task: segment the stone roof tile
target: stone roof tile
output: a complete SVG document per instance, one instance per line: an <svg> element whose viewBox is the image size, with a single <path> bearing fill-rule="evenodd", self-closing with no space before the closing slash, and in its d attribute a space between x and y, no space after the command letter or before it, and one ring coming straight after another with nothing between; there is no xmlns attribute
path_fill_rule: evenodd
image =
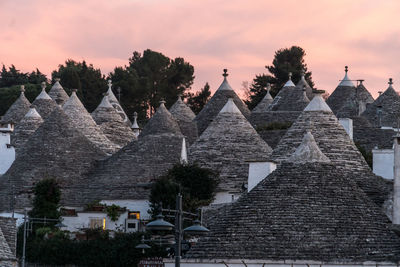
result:
<svg viewBox="0 0 400 267"><path fill-rule="evenodd" d="M49 92L49 95L57 104L62 106L68 99L69 97L63 88L60 83L60 79L58 78L57 77L56 81L52 87Z"/></svg>
<svg viewBox="0 0 400 267"><path fill-rule="evenodd" d="M238 193L242 192L242 185L247 183L248 169L248 165L247 160L258 159L268 159L272 150L261 138L255 130L236 106L232 97L227 102L221 111L209 125L207 128L189 149L189 161L196 162L200 165L214 170L220 173L220 182L217 190Z"/></svg>
<svg viewBox="0 0 400 267"><path fill-rule="evenodd" d="M19 123L15 126L14 131L11 135L11 143L15 148L17 154L19 151L25 144L29 138L40 126L43 122L43 120L34 107L31 107L27 114L24 117Z"/></svg>
<svg viewBox="0 0 400 267"><path fill-rule="evenodd" d="M21 86L21 91L20 95L16 101L12 104L5 114L1 119L2 122L11 123L17 124L25 115L29 110L30 105L31 105L29 101L25 96L24 91L25 91L24 86Z"/></svg>
<svg viewBox="0 0 400 267"><path fill-rule="evenodd" d="M182 134L187 137L189 143L192 144L197 138L197 126L195 122L193 121L195 117L195 115L191 109L184 103L181 97L182 96L178 96L178 100L174 103L169 110L172 115L174 116L178 123L180 127Z"/></svg>

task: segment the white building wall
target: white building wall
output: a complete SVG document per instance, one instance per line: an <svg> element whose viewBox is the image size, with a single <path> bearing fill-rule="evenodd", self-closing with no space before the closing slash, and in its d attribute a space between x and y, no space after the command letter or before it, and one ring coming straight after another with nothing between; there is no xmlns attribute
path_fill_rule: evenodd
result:
<svg viewBox="0 0 400 267"><path fill-rule="evenodd" d="M102 223L105 218L105 230L119 231L124 232L125 230L125 221L128 215L128 212L123 213L119 216L118 220L114 222L109 218L105 212L92 212L89 211L85 212L77 212L77 216L62 216L62 223L67 226L61 229L66 230L73 232L78 231L82 229L90 228L91 219L101 219Z"/></svg>
<svg viewBox="0 0 400 267"><path fill-rule="evenodd" d="M272 162L250 162L249 166L248 185L248 192L250 192L255 186L272 172L276 169L276 164Z"/></svg>
<svg viewBox="0 0 400 267"><path fill-rule="evenodd" d="M236 201L240 196L240 194L234 194L227 192L220 192L216 193L214 200L211 204L211 205L216 204L230 203Z"/></svg>
<svg viewBox="0 0 400 267"><path fill-rule="evenodd" d="M393 149L374 149L372 150L373 156L373 171L375 174L387 179L393 179L393 171L394 157L394 153Z"/></svg>
<svg viewBox="0 0 400 267"><path fill-rule="evenodd" d="M339 122L343 127L348 134L351 140L353 140L353 120L348 118L341 118L340 117Z"/></svg>
<svg viewBox="0 0 400 267"><path fill-rule="evenodd" d="M10 134L13 130L13 128L10 124L6 126L8 127L0 128L0 175L5 173L9 168L12 164L15 159L15 149L10 144Z"/></svg>
<svg viewBox="0 0 400 267"><path fill-rule="evenodd" d="M99 203L103 204L107 204L105 205L110 206L114 204L126 209L130 211L139 211L140 213L140 219L143 220L149 220L151 217L149 213L148 212L150 209L150 202L147 200L103 200Z"/></svg>

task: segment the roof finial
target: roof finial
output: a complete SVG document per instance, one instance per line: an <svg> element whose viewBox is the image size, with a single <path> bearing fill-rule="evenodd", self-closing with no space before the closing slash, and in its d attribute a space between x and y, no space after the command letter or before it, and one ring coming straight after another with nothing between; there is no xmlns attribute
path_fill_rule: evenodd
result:
<svg viewBox="0 0 400 267"><path fill-rule="evenodd" d="M140 127L138 126L137 119L138 115L137 112L134 112L133 116L134 120L131 127L133 131L135 136L138 137L140 133Z"/></svg>
<svg viewBox="0 0 400 267"><path fill-rule="evenodd" d="M110 78L108 81L108 88L111 89L112 85L112 81Z"/></svg>
<svg viewBox="0 0 400 267"><path fill-rule="evenodd" d="M222 75L225 79L229 74L227 72L228 70L227 69L223 69L224 73Z"/></svg>
<svg viewBox="0 0 400 267"><path fill-rule="evenodd" d="M25 91L25 86L23 85L21 85L20 90L21 93L24 93Z"/></svg>
<svg viewBox="0 0 400 267"><path fill-rule="evenodd" d="M182 165L184 165L188 163L188 157L187 153L186 142L185 138L182 139L181 156L180 161Z"/></svg>
<svg viewBox="0 0 400 267"><path fill-rule="evenodd" d="M45 90L46 86L46 84L47 83L43 82L41 84L42 91Z"/></svg>
<svg viewBox="0 0 400 267"><path fill-rule="evenodd" d="M60 82L60 78L55 78L55 80L54 78L55 82Z"/></svg>
<svg viewBox="0 0 400 267"><path fill-rule="evenodd" d="M348 66L345 66L345 73L349 72L348 71Z"/></svg>
<svg viewBox="0 0 400 267"><path fill-rule="evenodd" d="M302 69L300 73L302 78L303 77L305 76L305 71Z"/></svg>
<svg viewBox="0 0 400 267"><path fill-rule="evenodd" d="M389 83L388 81L389 86L392 86L393 84L393 79L391 78L389 78Z"/></svg>
<svg viewBox="0 0 400 267"><path fill-rule="evenodd" d="M267 83L265 87L265 88L268 92L271 88L271 87L270 83Z"/></svg>
<svg viewBox="0 0 400 267"><path fill-rule="evenodd" d="M289 72L288 77L289 75L289 80L291 80L292 76L292 72Z"/></svg>
<svg viewBox="0 0 400 267"><path fill-rule="evenodd" d="M76 93L78 89L72 89L72 92L75 93Z"/></svg>
<svg viewBox="0 0 400 267"><path fill-rule="evenodd" d="M161 105L164 106L166 102L163 97L159 102L161 107Z"/></svg>

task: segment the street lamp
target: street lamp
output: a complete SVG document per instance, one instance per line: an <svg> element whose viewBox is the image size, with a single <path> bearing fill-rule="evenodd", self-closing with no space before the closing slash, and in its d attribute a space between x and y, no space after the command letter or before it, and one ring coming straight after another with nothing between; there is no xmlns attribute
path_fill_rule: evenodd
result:
<svg viewBox="0 0 400 267"><path fill-rule="evenodd" d="M146 253L145 252L145 248L146 249L152 248L143 242L145 242L144 237L145 236L142 236L141 243L134 247L138 249L142 249L142 254Z"/></svg>
<svg viewBox="0 0 400 267"><path fill-rule="evenodd" d="M146 225L146 229L154 231L167 230L171 230L175 227L175 267L180 267L181 253L181 248L183 236L184 232L189 234L196 235L202 235L210 231L205 227L200 225L200 220L195 220L193 225L182 230L183 209L182 208L182 195L178 194L176 198L176 210L168 210L175 213L175 226L163 220L163 216L160 214L158 215L156 220L151 222ZM186 214L195 215L195 214L185 212Z"/></svg>

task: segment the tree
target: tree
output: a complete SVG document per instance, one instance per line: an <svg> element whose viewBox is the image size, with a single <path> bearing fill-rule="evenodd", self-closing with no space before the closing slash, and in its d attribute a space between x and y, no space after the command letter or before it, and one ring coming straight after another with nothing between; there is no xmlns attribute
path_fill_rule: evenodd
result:
<svg viewBox="0 0 400 267"><path fill-rule="evenodd" d="M57 70L52 71L52 83L54 83L56 78L60 78L60 82L68 94L74 89L78 89L77 93L86 109L91 113L99 104L103 96L107 89L107 83L105 77L101 72L100 69L97 69L91 64L88 65L84 59L82 62L77 62L71 59L67 59L64 65L59 65Z"/></svg>
<svg viewBox="0 0 400 267"><path fill-rule="evenodd" d="M13 85L15 86L0 88L0 114L5 114L8 109L15 101L20 95L20 85ZM25 95L31 103L33 101L40 92L41 88L40 84L26 84L25 87Z"/></svg>
<svg viewBox="0 0 400 267"><path fill-rule="evenodd" d="M270 74L262 74L256 75L249 89L248 98L245 102L250 109L254 108L258 103L266 94L265 88L267 83L271 83L271 93L274 97L287 81L290 71L292 74L292 81L296 84L301 78L301 74L304 70L306 80L312 88L314 84L311 77L312 73L308 71L307 65L304 59L306 52L301 47L295 46L288 48L280 49L276 51L272 65L265 66L269 73Z"/></svg>
<svg viewBox="0 0 400 267"><path fill-rule="evenodd" d="M186 165L178 164L171 168L165 176L163 176L152 185L150 197L150 202L151 212L154 216L158 210L158 206L161 201L163 207L169 207L174 208L175 206L176 194L181 193L183 197L183 206L184 210L195 212L198 207L210 204L213 200L215 195L215 191L218 184L218 175L212 170L200 167L195 164Z"/></svg>
<svg viewBox="0 0 400 267"><path fill-rule="evenodd" d="M37 183L34 189L34 193L33 208L29 213L29 217L40 218L59 219L60 213L58 209L61 196L60 188L56 180L51 178L46 178Z"/></svg>
<svg viewBox="0 0 400 267"><path fill-rule="evenodd" d="M209 87L208 81L203 88L195 93L188 92L187 95L187 102L188 106L192 109L195 114L198 114L209 100L211 96L210 85Z"/></svg>
<svg viewBox="0 0 400 267"><path fill-rule="evenodd" d="M136 111L141 119L151 116L159 105L159 100L164 99L167 103L167 107L171 106L176 100L177 95L183 94L189 89L193 82L194 76L193 77L194 70L193 66L182 58L171 59L160 53L147 49L141 54L135 51L129 61L129 65L124 67L116 67L113 72L109 75L113 82L114 88L120 87L123 95L121 103L125 110L130 115Z"/></svg>

